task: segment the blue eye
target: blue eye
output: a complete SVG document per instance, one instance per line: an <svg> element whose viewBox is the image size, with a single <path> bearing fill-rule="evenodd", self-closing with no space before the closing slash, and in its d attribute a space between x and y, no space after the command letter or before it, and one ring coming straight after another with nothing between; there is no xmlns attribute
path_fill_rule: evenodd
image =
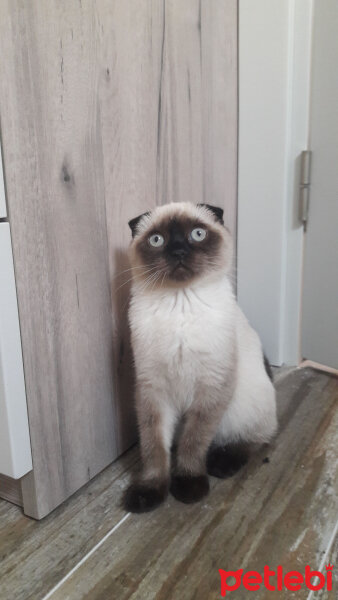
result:
<svg viewBox="0 0 338 600"><path fill-rule="evenodd" d="M198 228L193 229L190 235L192 240L196 242L200 242L204 240L207 234L206 230L200 227Z"/></svg>
<svg viewBox="0 0 338 600"><path fill-rule="evenodd" d="M157 248L163 246L164 242L164 239L162 235L160 234L156 233L149 237L149 241L150 245Z"/></svg>

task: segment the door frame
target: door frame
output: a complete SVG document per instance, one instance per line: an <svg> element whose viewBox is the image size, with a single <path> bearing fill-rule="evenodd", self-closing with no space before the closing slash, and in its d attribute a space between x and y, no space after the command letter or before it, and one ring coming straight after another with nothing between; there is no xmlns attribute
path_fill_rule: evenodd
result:
<svg viewBox="0 0 338 600"><path fill-rule="evenodd" d="M239 302L250 321L260 334L265 352L273 365L298 365L301 360L300 338L303 249L304 228L298 217L298 198L300 153L308 148L309 130L310 82L313 0L255 0L239 0L239 142L238 165L238 227L237 256L238 276L237 285Z"/></svg>

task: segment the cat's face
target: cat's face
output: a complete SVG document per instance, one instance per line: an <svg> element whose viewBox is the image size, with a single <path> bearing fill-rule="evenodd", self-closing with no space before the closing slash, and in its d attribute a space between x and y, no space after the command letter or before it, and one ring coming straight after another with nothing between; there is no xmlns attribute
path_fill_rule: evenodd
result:
<svg viewBox="0 0 338 600"><path fill-rule="evenodd" d="M163 286L184 286L199 278L226 271L231 263L231 238L229 233L223 225L222 217L223 213L222 209L205 205L194 205L187 203L174 203L155 208L153 212L144 214L129 221L133 236L130 253L131 263L134 268L134 278L147 281L152 289L158 285Z"/></svg>

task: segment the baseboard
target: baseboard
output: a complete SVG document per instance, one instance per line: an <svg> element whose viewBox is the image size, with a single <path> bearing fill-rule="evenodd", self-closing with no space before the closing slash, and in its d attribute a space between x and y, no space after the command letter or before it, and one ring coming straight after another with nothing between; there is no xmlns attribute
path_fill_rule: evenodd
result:
<svg viewBox="0 0 338 600"><path fill-rule="evenodd" d="M21 480L16 480L6 476L0 474L0 497L10 502L23 507L22 489Z"/></svg>
<svg viewBox="0 0 338 600"><path fill-rule="evenodd" d="M319 363L309 360L303 360L298 367L299 368L311 367L311 368L329 373L338 376L338 370Z"/></svg>

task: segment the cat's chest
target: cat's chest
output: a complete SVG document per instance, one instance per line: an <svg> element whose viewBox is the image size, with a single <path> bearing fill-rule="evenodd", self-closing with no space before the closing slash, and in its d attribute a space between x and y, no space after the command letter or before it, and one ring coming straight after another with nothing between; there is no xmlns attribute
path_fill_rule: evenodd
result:
<svg viewBox="0 0 338 600"><path fill-rule="evenodd" d="M154 298L147 308L139 306L137 311L131 312L133 336L139 350L155 362L183 369L187 367L200 369L205 362L219 355L220 359L226 350L231 326L225 299L222 303L215 297L193 293L181 292L171 297Z"/></svg>

